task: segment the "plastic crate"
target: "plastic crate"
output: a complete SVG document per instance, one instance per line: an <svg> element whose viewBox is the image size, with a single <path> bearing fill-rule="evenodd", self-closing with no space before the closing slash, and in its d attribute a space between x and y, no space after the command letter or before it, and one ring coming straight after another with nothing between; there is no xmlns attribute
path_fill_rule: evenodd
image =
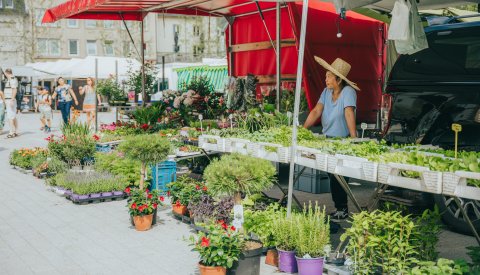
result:
<svg viewBox="0 0 480 275"><path fill-rule="evenodd" d="M248 148L248 144L250 144L250 141L245 139L233 138L226 138L225 141L225 152L234 153L238 153L246 155L249 154Z"/></svg>
<svg viewBox="0 0 480 275"><path fill-rule="evenodd" d="M329 158L334 173L340 175L353 178L375 182L377 181L377 176L378 164L370 161L367 159L358 157L339 154L335 154L335 158Z"/></svg>
<svg viewBox="0 0 480 275"><path fill-rule="evenodd" d="M389 185L408 189L431 193L438 194L442 194L442 172L430 171L427 167L396 163L389 163L387 164L379 164L378 169L378 182ZM401 174L402 171L410 171L419 173L420 178L410 178L406 177Z"/></svg>
<svg viewBox="0 0 480 275"><path fill-rule="evenodd" d="M470 179L480 180L480 173L471 172L463 171L457 171L454 173L443 173L443 187L442 194L446 195L455 196L468 199L476 200L480 200L480 188L473 186L467 186L467 180Z"/></svg>
<svg viewBox="0 0 480 275"><path fill-rule="evenodd" d="M311 148L301 146L297 146L297 150L296 151L294 160L296 164L304 166L310 168L317 169L317 156L320 156L321 152L319 150Z"/></svg>
<svg viewBox="0 0 480 275"><path fill-rule="evenodd" d="M168 188L166 186L168 183L176 181L176 166L177 168L176 162L172 161L165 161L151 166L152 176L151 189L153 190L155 189L161 191L162 193L166 192Z"/></svg>
<svg viewBox="0 0 480 275"><path fill-rule="evenodd" d="M327 175L315 169L310 168L306 168L299 178L297 182L295 183L294 188L296 190L315 194L328 193L330 192L330 184L329 179ZM299 165L295 165L295 177L298 177L299 172L303 167Z"/></svg>
<svg viewBox="0 0 480 275"><path fill-rule="evenodd" d="M290 162L290 147L285 147L281 145L270 143L261 142L257 142L256 141L255 146L256 151L252 152L253 156L263 159L275 162L286 163ZM269 150L269 148L274 148L274 150Z"/></svg>
<svg viewBox="0 0 480 275"><path fill-rule="evenodd" d="M225 152L225 138L219 137L221 136L205 135L201 135L199 138L199 147L204 149L205 150L210 151ZM211 141L213 141L214 139L215 143Z"/></svg>

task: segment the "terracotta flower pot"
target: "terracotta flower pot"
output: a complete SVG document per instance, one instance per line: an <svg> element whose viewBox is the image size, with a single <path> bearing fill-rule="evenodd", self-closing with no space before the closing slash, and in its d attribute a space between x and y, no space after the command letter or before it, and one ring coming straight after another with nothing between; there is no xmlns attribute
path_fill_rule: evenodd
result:
<svg viewBox="0 0 480 275"><path fill-rule="evenodd" d="M175 204L173 206L173 212L180 215L185 215L187 211L187 207L183 205L179 205Z"/></svg>
<svg viewBox="0 0 480 275"><path fill-rule="evenodd" d="M226 273L226 268L217 266L205 266L200 263L197 265L199 265L200 275L225 275Z"/></svg>
<svg viewBox="0 0 480 275"><path fill-rule="evenodd" d="M148 214L150 215L138 216L133 216L133 220L137 231L146 231L150 229L152 224L153 216L153 214Z"/></svg>
<svg viewBox="0 0 480 275"><path fill-rule="evenodd" d="M265 264L270 265L277 267L278 265L278 253L276 249L271 249L267 250L266 258L265 260Z"/></svg>

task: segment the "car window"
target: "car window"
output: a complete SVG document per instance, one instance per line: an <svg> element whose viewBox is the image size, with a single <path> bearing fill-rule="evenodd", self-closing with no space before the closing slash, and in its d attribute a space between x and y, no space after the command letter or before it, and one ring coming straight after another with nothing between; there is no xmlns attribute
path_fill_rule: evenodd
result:
<svg viewBox="0 0 480 275"><path fill-rule="evenodd" d="M404 69L409 72L433 75L480 75L480 27L474 28L452 29L432 32L427 35L429 48L409 56L406 61Z"/></svg>

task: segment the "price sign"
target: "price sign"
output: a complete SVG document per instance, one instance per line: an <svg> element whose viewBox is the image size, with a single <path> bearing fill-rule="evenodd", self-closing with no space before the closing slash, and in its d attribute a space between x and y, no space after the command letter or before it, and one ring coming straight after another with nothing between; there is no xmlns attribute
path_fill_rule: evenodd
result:
<svg viewBox="0 0 480 275"><path fill-rule="evenodd" d="M361 123L361 126L360 124L362 131L362 140L364 137L364 132L368 127L367 123Z"/></svg>
<svg viewBox="0 0 480 275"><path fill-rule="evenodd" d="M462 131L462 126L459 124L454 123L451 128L455 133L455 158L457 158L458 146L458 133Z"/></svg>

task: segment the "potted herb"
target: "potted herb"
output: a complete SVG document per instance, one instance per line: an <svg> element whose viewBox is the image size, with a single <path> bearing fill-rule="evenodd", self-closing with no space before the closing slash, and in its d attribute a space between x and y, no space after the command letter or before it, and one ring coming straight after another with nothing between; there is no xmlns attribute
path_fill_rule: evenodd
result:
<svg viewBox="0 0 480 275"><path fill-rule="evenodd" d="M150 229L152 224L153 218L155 211L159 205L161 205L164 200L163 197L159 196L157 189L150 192L148 190L144 191L139 189L128 190L130 195L130 200L127 205L130 214L133 218L134 224L137 231L145 231Z"/></svg>
<svg viewBox="0 0 480 275"><path fill-rule="evenodd" d="M157 135L139 135L126 138L124 142L119 145L119 151L123 152L125 156L131 159L140 161L142 163L141 168L140 183L139 185L141 190L144 190L144 180L146 175L147 165L154 164L165 161L167 157L172 150L172 147L168 139L160 137Z"/></svg>
<svg viewBox="0 0 480 275"><path fill-rule="evenodd" d="M314 208L310 202L308 207L300 214L295 215L296 224L298 228L296 246L297 263L299 275L309 275L322 274L326 247L330 241L330 235L329 220L325 213L325 208L321 210L317 203Z"/></svg>
<svg viewBox="0 0 480 275"><path fill-rule="evenodd" d="M200 260L199 265L200 275L226 275L226 268L231 268L233 265L239 258L243 244L242 238L240 236L233 226L222 226L219 224L213 224L207 227L208 233L200 231L196 236L192 236L190 239L193 250L199 252L200 256Z"/></svg>
<svg viewBox="0 0 480 275"><path fill-rule="evenodd" d="M297 262L295 258L295 249L298 235L296 222L293 218L293 213L291 217L287 217L283 215L274 221L274 228L275 242L279 257L279 264L278 266L280 271L288 273L296 273L298 270L297 266Z"/></svg>

